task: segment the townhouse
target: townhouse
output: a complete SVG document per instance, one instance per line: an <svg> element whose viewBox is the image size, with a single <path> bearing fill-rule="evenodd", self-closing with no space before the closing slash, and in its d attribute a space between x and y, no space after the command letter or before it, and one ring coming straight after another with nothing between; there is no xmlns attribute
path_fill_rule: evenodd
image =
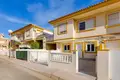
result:
<svg viewBox="0 0 120 80"><path fill-rule="evenodd" d="M56 42L57 46L57 50L61 51L61 53L66 54L70 54L75 52L78 51L78 53L76 53L76 63L74 71L79 72L80 72L94 76L98 75L97 74L96 67L96 58L98 54L98 51L107 51L111 49L118 48L119 50L120 46L120 6L120 1L118 0L105 0L99 3L77 11L72 13L48 22L54 26L54 42ZM67 70L70 71L69 67L71 67L70 65Z"/></svg>
<svg viewBox="0 0 120 80"><path fill-rule="evenodd" d="M3 34L0 34L0 50L7 50L8 49L9 41L7 38L5 38Z"/></svg>
<svg viewBox="0 0 120 80"><path fill-rule="evenodd" d="M3 34L0 34L0 55L8 55L7 52L8 54L9 44L9 39L5 38Z"/></svg>
<svg viewBox="0 0 120 80"><path fill-rule="evenodd" d="M11 35L11 40L13 41L13 45L14 45L19 47L16 48L31 48L31 45L29 45L33 42L37 41L38 42L40 46L39 45L39 49L48 49L46 50L54 49L52 50L56 49L56 44L52 42L53 40L53 32L51 32L51 31L35 25L33 24L29 24L25 26L24 27L12 32ZM15 42L17 42L17 44L15 45Z"/></svg>

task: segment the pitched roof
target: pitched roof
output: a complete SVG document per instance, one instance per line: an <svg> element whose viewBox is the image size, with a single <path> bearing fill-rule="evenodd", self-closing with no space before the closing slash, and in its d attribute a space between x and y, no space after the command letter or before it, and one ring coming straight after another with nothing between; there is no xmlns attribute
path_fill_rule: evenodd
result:
<svg viewBox="0 0 120 80"><path fill-rule="evenodd" d="M54 20L49 21L50 24L56 24L54 23L58 22L62 20L65 20L74 16L82 14L90 11L93 10L106 6L120 1L120 0L105 0L103 1L98 3L87 7L79 10L75 12L69 14L58 18Z"/></svg>
<svg viewBox="0 0 120 80"><path fill-rule="evenodd" d="M11 34L13 34L17 32L26 28L30 28L35 27L40 29L45 30L52 32L52 31L46 29L33 24L29 24L19 29L12 32Z"/></svg>

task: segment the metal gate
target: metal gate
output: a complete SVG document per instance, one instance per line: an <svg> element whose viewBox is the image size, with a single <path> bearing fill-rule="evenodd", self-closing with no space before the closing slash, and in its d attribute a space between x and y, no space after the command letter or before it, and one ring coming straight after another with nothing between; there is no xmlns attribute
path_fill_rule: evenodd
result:
<svg viewBox="0 0 120 80"><path fill-rule="evenodd" d="M85 55L87 55L91 56L93 54L87 53L83 53L82 51L83 45L84 44L80 43L76 45L76 51L77 49L76 54L76 69L78 73L82 73L94 76L96 76L96 58L94 57L95 58L85 57Z"/></svg>
<svg viewBox="0 0 120 80"><path fill-rule="evenodd" d="M23 60L27 60L27 51L16 51L16 58L19 59Z"/></svg>
<svg viewBox="0 0 120 80"><path fill-rule="evenodd" d="M78 62L79 68L78 70L80 70L78 71L84 73L89 75L96 76L96 59L83 58L79 58L79 64Z"/></svg>

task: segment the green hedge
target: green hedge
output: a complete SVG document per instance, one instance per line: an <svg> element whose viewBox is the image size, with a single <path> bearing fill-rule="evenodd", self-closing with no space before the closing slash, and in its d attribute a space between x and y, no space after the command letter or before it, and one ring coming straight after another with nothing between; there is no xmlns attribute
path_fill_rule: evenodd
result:
<svg viewBox="0 0 120 80"><path fill-rule="evenodd" d="M31 48L34 49L39 49L40 46L38 42L32 42L31 44Z"/></svg>

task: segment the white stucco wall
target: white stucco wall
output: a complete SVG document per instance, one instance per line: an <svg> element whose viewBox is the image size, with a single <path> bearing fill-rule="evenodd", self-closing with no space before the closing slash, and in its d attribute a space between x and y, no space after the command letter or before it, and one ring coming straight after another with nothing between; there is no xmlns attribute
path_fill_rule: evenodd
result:
<svg viewBox="0 0 120 80"><path fill-rule="evenodd" d="M120 80L120 48L118 49L111 49L110 52L110 57L109 55L110 59L110 70L109 68L110 72L109 75L110 73L110 78L113 80Z"/></svg>
<svg viewBox="0 0 120 80"><path fill-rule="evenodd" d="M109 71L108 73L109 69L109 60L108 62L109 58L109 51L99 51L97 55L97 76L98 80L109 80Z"/></svg>
<svg viewBox="0 0 120 80"><path fill-rule="evenodd" d="M110 41L106 43L107 48L111 50L112 49L120 48L120 41Z"/></svg>
<svg viewBox="0 0 120 80"><path fill-rule="evenodd" d="M85 37L99 35L106 34L105 23L105 14L103 13L104 14L100 14L94 17L96 17L96 24L95 28L96 26L95 30L87 31L85 32L75 33L75 36L76 38Z"/></svg>
<svg viewBox="0 0 120 80"><path fill-rule="evenodd" d="M7 50L0 50L0 55L8 56L7 55L9 54L9 50L5 49Z"/></svg>
<svg viewBox="0 0 120 80"><path fill-rule="evenodd" d="M50 61L49 63L49 67L52 68L58 69L61 70L65 70L66 71L75 73L76 71L76 55L74 53L72 56L72 63L66 63L54 62Z"/></svg>
<svg viewBox="0 0 120 80"><path fill-rule="evenodd" d="M107 47L110 51L109 52L109 78L113 80L120 80L120 64L119 64L120 62L119 58L120 60L120 41L118 40L116 41L111 41L107 42Z"/></svg>

